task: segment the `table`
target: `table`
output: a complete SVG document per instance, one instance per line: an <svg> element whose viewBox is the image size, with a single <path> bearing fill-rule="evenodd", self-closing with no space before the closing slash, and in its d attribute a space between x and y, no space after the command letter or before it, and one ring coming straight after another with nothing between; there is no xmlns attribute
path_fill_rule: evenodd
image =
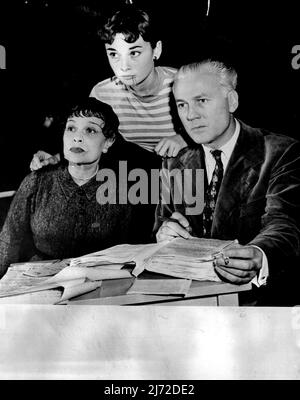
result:
<svg viewBox="0 0 300 400"><path fill-rule="evenodd" d="M185 297L179 296L171 296L136 294L126 294L136 278L131 278L127 279L122 279L103 281L102 286L94 291L83 295L67 302L67 304L80 305L152 305L175 306L239 306L239 293L251 290L251 283L242 285L237 285L221 282L199 281L193 281L188 293ZM145 273L142 279L153 278L153 274L149 273ZM159 277L162 278L161 274Z"/></svg>

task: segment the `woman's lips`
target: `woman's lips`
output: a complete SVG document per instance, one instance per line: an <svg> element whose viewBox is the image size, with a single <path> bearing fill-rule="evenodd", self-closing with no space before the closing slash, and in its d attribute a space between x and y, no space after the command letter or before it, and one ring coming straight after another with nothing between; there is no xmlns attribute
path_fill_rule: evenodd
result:
<svg viewBox="0 0 300 400"><path fill-rule="evenodd" d="M121 81L123 79L129 80L130 79L134 79L135 76L133 75L123 75L125 76L120 76Z"/></svg>
<svg viewBox="0 0 300 400"><path fill-rule="evenodd" d="M69 149L71 150L70 151L74 153L82 153L86 151L81 148L77 147L73 147Z"/></svg>

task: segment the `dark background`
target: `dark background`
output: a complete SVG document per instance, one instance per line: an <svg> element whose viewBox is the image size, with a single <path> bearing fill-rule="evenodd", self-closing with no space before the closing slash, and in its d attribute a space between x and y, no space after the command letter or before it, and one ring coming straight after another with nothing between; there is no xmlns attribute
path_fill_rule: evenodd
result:
<svg viewBox="0 0 300 400"><path fill-rule="evenodd" d="M113 0L29 0L25 1L1 0L0 11L0 44L6 48L6 70L0 70L0 136L1 140L0 175L0 191L16 189L22 179L29 171L29 164L34 152L41 148L50 152L56 151L60 138L44 129L42 124L45 116L58 110L69 100L89 93L95 83L112 75L102 45L95 35L96 28L106 14L124 2ZM299 109L300 70L292 69L292 47L300 44L299 25L296 2L289 1L281 2L250 0L211 0L209 16L206 16L207 0L135 0L134 3L155 13L163 42L163 54L160 60L160 65L178 66L208 56L216 55L234 64L239 74L240 105L237 116L249 124L292 136L299 139L300 114Z"/></svg>

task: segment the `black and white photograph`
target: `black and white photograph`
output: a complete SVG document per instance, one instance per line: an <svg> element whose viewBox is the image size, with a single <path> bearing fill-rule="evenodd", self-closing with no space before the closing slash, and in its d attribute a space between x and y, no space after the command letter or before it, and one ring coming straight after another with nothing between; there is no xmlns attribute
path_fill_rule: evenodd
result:
<svg viewBox="0 0 300 400"><path fill-rule="evenodd" d="M200 387L196 382L207 380L300 380L300 33L296 1L276 2L265 0L61 0L2 0L0 6L0 131L2 153L0 159L0 380L98 380L100 396L151 397L177 395L200 396Z"/></svg>

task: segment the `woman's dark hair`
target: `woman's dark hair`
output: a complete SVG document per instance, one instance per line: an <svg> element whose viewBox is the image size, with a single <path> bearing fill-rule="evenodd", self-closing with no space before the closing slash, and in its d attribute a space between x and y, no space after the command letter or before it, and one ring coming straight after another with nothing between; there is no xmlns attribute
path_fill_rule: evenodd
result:
<svg viewBox="0 0 300 400"><path fill-rule="evenodd" d="M65 122L69 117L93 117L100 118L104 123L102 130L103 133L106 138L115 138L118 133L119 121L117 116L114 112L111 106L96 99L91 97L84 100L77 103L69 108L66 114Z"/></svg>
<svg viewBox="0 0 300 400"><path fill-rule="evenodd" d="M153 49L159 40L158 26L153 21L153 17L147 12L137 8L132 5L126 5L117 11L110 17L109 17L104 25L98 32L99 37L106 43L110 44L114 41L116 34L121 33L125 36L125 41L129 43L135 42L141 36L146 42L150 42Z"/></svg>

